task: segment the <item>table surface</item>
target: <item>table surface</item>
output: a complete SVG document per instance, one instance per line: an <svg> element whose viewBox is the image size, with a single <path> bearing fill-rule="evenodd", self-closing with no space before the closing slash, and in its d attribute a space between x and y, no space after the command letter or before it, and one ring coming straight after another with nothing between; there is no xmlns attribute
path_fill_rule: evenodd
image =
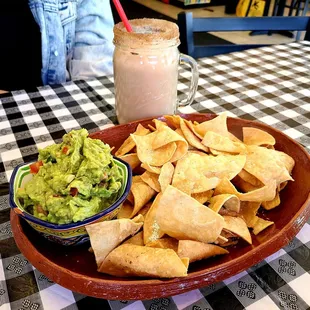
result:
<svg viewBox="0 0 310 310"><path fill-rule="evenodd" d="M73 128L83 127L92 132L111 126L116 123L112 76L103 78L72 82L62 85L42 87L35 92L18 91L0 96L0 290L0 309L44 310L73 309L148 309L153 310L194 309L198 310L207 309L222 310L229 309L289 309L296 310L310 309L309 285L310 281L310 222L306 223L302 230L287 246L248 270L222 282L187 293L169 298L141 301L108 301L84 296L68 290L52 282L32 266L19 251L13 239L9 220L8 181L14 167L18 164L36 159L38 149L60 140L63 134ZM199 60L200 77L198 91L193 105L179 110L184 113L219 113L227 111L230 116L260 121L279 129L305 146L310 151L310 42L300 42L251 50ZM186 67L180 69L179 95L184 96L188 89L190 74Z"/></svg>

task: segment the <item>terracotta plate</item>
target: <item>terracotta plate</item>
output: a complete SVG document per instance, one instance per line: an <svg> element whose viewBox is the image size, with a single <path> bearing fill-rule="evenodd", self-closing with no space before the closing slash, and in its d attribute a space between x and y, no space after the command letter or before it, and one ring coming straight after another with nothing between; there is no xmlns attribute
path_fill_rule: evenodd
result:
<svg viewBox="0 0 310 310"><path fill-rule="evenodd" d="M242 127L249 126L262 129L273 135L277 140L276 148L287 153L295 159L296 165L293 171L295 182L291 182L281 193L281 205L274 210L261 214L264 218L272 220L276 223L257 237L253 236L253 245L239 244L235 247L230 249L230 254L198 262L191 265L188 277L166 280L161 280L137 278L117 278L96 272L96 264L93 255L87 251L88 245L69 248L56 245L39 236L27 223L11 212L11 222L14 236L17 244L21 251L30 262L50 279L71 290L84 294L100 298L124 300L135 299L150 299L179 294L220 281L244 270L264 259L287 244L299 231L310 215L310 180L309 176L310 166L310 157L304 148L281 132L263 124L241 119L228 119L229 130L240 138ZM109 144L118 148L130 133L134 132L138 122L109 128L91 136L100 139ZM215 115L205 114L193 114L191 115L183 115L184 118L200 122L211 119ZM152 120L142 120L141 124L146 125Z"/></svg>

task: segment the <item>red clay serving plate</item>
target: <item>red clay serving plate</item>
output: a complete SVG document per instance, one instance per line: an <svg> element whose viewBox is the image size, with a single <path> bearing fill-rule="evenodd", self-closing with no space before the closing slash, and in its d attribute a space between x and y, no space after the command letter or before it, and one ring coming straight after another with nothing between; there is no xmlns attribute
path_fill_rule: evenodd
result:
<svg viewBox="0 0 310 310"><path fill-rule="evenodd" d="M230 249L230 254L194 263L190 266L188 277L165 280L137 278L118 278L96 272L96 265L94 255L88 252L88 245L68 248L50 242L37 234L27 223L11 212L11 221L14 237L19 248L28 260L40 271L55 282L71 290L94 297L109 299L127 300L134 299L150 299L174 295L217 282L236 274L252 266L286 245L299 231L310 215L310 157L306 150L296 142L279 131L263 124L241 119L228 118L228 126L230 131L241 139L242 127L249 126L265 130L274 136L277 142L276 149L283 151L293 157L296 163L293 173L294 182L289 182L288 186L281 192L281 205L273 210L262 214L263 218L272 220L276 223L257 236L253 236L253 245L240 244ZM138 122L114 127L92 134L92 138L98 138L109 144L118 148L130 133L134 132ZM216 115L206 114L181 115L188 120L202 122L214 118ZM151 119L140 121L144 126L151 123Z"/></svg>

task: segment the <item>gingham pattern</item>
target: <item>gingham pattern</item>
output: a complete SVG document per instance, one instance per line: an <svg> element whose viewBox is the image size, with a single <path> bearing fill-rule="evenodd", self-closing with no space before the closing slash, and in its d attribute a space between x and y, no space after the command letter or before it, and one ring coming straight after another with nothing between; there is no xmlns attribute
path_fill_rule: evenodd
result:
<svg viewBox="0 0 310 310"><path fill-rule="evenodd" d="M60 86L38 88L37 92L27 93L23 91L14 92L10 95L0 95L0 252L0 309L20 309L24 310L49 309L94 309L159 310L190 309L194 310L257 309L282 309L301 310L310 309L309 285L310 281L310 228L309 221L289 245L248 270L222 282L170 298L134 302L101 300L83 296L68 290L52 282L39 272L20 254L13 239L9 220L8 187L7 181L15 165L35 159L37 155L37 149L58 141L64 133L73 128L86 127L90 132L113 125L116 121L114 109L113 78L112 77L73 82ZM219 113L226 111L232 116L258 120L281 130L310 149L310 42L301 42L256 49L199 60L200 80L195 102L192 106L180 109L182 113L201 112ZM179 94L185 97L191 75L187 68L182 68L180 73Z"/></svg>

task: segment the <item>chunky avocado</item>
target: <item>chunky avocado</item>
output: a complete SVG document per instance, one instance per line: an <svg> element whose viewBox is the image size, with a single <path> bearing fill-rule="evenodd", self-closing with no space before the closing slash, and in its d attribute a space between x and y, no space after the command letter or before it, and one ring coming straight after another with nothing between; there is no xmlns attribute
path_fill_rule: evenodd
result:
<svg viewBox="0 0 310 310"><path fill-rule="evenodd" d="M81 221L107 208L117 199L121 186L121 175L117 165L114 163L113 158L110 152L110 147L99 140L89 138L88 133L86 129L74 130L63 136L63 142L49 146L39 151L39 155L38 162L30 166L31 171L34 175L31 181L26 184L25 188L17 190L17 196L26 211L43 220L57 224L64 224Z"/></svg>

